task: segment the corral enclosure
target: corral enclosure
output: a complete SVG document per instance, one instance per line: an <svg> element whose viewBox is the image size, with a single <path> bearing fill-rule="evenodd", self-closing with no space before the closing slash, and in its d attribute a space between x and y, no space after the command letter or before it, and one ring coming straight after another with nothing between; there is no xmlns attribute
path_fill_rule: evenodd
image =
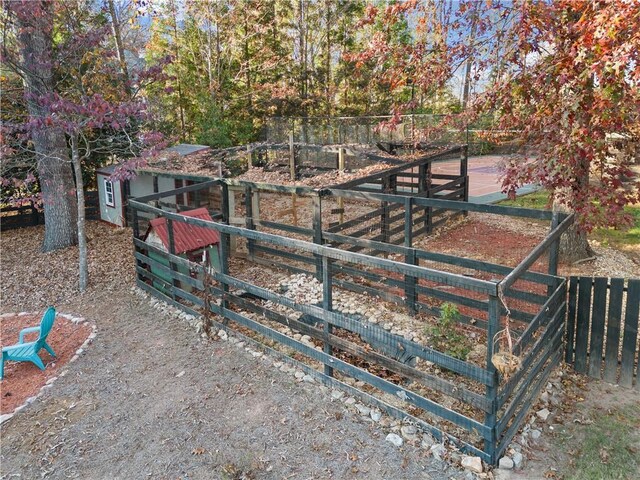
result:
<svg viewBox="0 0 640 480"><path fill-rule="evenodd" d="M574 218L555 215L551 212L467 203L464 148L460 147L439 154L461 158L461 175L446 179L429 175L430 164L442 157L433 156L326 188L261 184L229 179L215 179L171 191L131 200L139 287L193 315L201 315L297 365L325 383L356 392L368 402L400 418L409 418L439 438L445 437L488 462L495 463L521 425L528 410L554 365L561 359L567 282L556 275L558 239ZM427 247L431 239L465 221L469 214L491 217L518 217L551 223L549 233L518 263L503 265L464 254L439 253ZM142 241L140 223L151 217L166 217L170 233L176 221L217 230L221 235L219 271L214 271L172 254L156 249ZM468 355L458 355L454 349L436 348L433 326L444 304L456 305L455 327L476 343ZM197 197L201 206L209 202L214 223L179 215L180 206L165 203L167 198ZM507 347L502 329L508 323L520 368L500 376L491 358ZM158 255L166 259L169 266L157 261Z"/></svg>

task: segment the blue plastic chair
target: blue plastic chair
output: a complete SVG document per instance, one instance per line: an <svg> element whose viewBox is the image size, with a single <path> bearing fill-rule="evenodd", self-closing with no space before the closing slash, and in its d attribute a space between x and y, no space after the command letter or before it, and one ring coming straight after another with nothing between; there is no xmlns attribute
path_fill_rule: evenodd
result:
<svg viewBox="0 0 640 480"><path fill-rule="evenodd" d="M20 331L19 336L19 342L20 343L2 348L2 363L0 367L0 379L3 379L5 360L20 361L30 361L42 370L46 369L38 354L42 347L55 358L55 353L51 347L46 341L48 335L54 323L56 312L54 307L49 307L42 318L40 326L27 328ZM26 333L40 332L37 340L32 342L24 342L24 337Z"/></svg>

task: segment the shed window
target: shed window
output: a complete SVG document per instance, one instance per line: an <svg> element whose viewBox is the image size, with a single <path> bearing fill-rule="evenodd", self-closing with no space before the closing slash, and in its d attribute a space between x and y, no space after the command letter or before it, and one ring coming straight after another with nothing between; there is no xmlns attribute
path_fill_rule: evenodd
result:
<svg viewBox="0 0 640 480"><path fill-rule="evenodd" d="M111 207L115 207L115 203L114 192L113 183L105 178L104 182L105 190L105 201L106 205Z"/></svg>

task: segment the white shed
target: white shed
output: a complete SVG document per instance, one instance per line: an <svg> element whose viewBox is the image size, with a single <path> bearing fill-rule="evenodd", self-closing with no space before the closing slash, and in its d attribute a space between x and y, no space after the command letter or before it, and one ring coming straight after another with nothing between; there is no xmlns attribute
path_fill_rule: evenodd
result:
<svg viewBox="0 0 640 480"><path fill-rule="evenodd" d="M141 169L133 179L124 181L110 179L118 165L111 165L96 169L97 184L99 199L100 219L116 226L127 226L126 203L128 197L136 198L142 196L176 189L196 182L193 175L180 175L180 172L155 170L151 171ZM196 156L196 154L205 154L210 150L209 146L202 145L181 144L165 149L166 154L175 156L184 157ZM162 199L169 203L184 203L185 199L177 199L173 197L166 197ZM220 169L218 168L213 176L217 176ZM201 177L200 182L209 178ZM189 161L186 157L183 161Z"/></svg>

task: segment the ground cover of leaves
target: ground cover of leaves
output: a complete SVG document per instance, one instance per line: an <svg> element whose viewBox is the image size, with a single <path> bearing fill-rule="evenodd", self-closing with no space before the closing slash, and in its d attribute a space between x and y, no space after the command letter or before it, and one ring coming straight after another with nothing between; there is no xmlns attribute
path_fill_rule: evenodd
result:
<svg viewBox="0 0 640 480"><path fill-rule="evenodd" d="M97 325L99 333L92 345L45 394L1 426L0 478L58 478L125 479L297 478L436 479L465 478L465 473L427 455L427 451L407 445L399 449L384 441L386 431L346 409L315 386L299 383L227 343L200 339L187 324L153 308L147 301L132 292L133 264L130 230L117 230L93 221L89 225L91 286L82 296L75 291L77 249L41 254L42 226L3 233L0 242L2 254L2 311L39 310L52 303L60 310L85 317Z"/></svg>

